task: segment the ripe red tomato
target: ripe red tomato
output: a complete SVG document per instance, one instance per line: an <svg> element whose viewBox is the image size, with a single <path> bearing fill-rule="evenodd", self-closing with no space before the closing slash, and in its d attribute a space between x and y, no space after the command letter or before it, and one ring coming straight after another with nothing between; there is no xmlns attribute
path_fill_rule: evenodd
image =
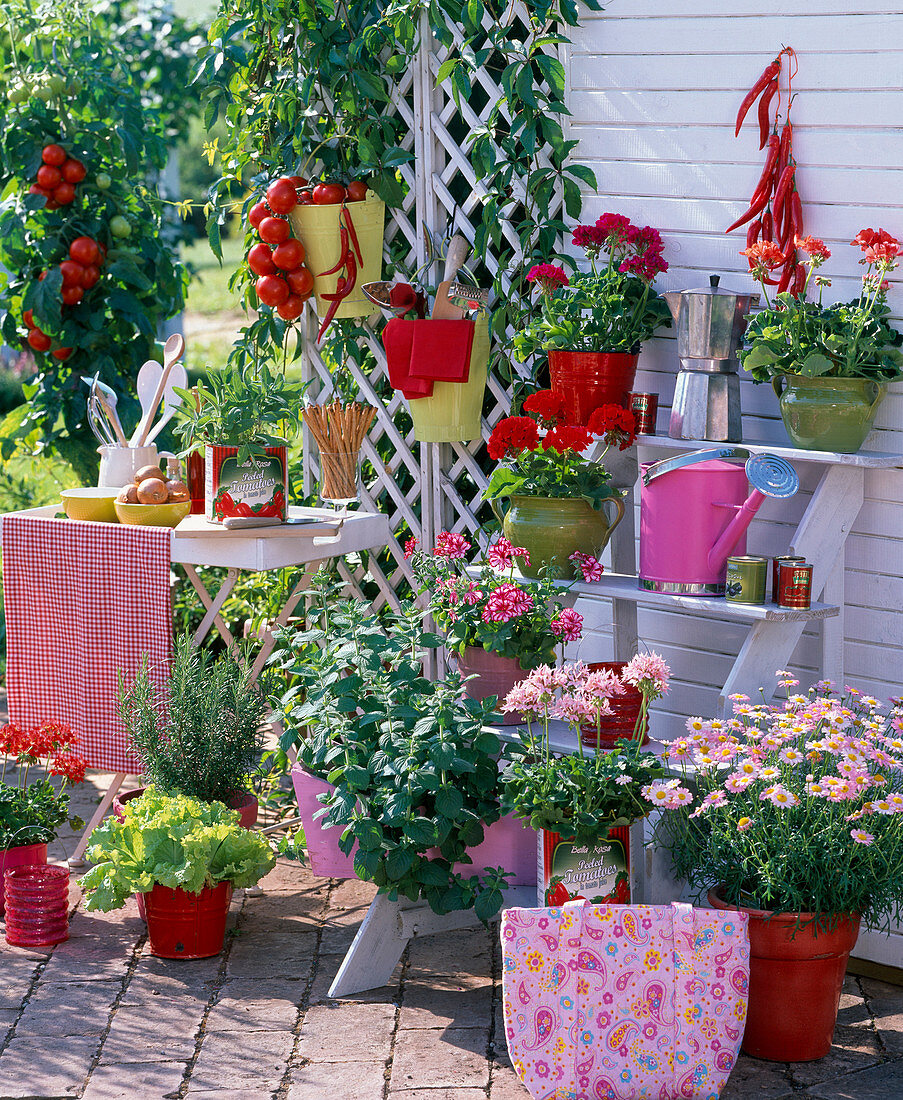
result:
<svg viewBox="0 0 903 1100"><path fill-rule="evenodd" d="M47 275L47 271L42 271L44 272L39 273L38 278L37 276L39 282L44 281Z"/></svg>
<svg viewBox="0 0 903 1100"><path fill-rule="evenodd" d="M303 311L304 299L295 295L290 295L284 302L277 307L277 313L283 319L289 321L293 321L299 318Z"/></svg>
<svg viewBox="0 0 903 1100"><path fill-rule="evenodd" d="M325 205L332 204L337 204L343 202L346 196L345 188L341 184L335 183L319 183L314 188L312 194L313 203Z"/></svg>
<svg viewBox="0 0 903 1100"><path fill-rule="evenodd" d="M49 197L47 192L41 187L36 183L32 183L28 190L30 194L38 194L42 195L46 198Z"/></svg>
<svg viewBox="0 0 903 1100"><path fill-rule="evenodd" d="M348 201L361 201L365 199L368 189L367 184L363 181L356 180L351 182L346 186Z"/></svg>
<svg viewBox="0 0 903 1100"><path fill-rule="evenodd" d="M80 286L64 286L61 293L62 302L66 305L72 306L78 304L84 296L84 289Z"/></svg>
<svg viewBox="0 0 903 1100"><path fill-rule="evenodd" d="M33 317L33 311L29 309L24 312L23 317L23 321L27 328L32 329L36 327Z"/></svg>
<svg viewBox="0 0 903 1100"><path fill-rule="evenodd" d="M276 273L276 267L273 261L273 254L269 246L262 241L250 248L247 259L248 265L251 271L258 276L271 275Z"/></svg>
<svg viewBox="0 0 903 1100"><path fill-rule="evenodd" d="M85 270L84 266L80 263L75 262L71 260L66 260L59 265L63 278L63 287L82 287L84 278Z"/></svg>
<svg viewBox="0 0 903 1100"><path fill-rule="evenodd" d="M248 216L248 221L251 227L258 229L263 219L269 215L269 211L265 203L261 201L256 203L250 210Z"/></svg>
<svg viewBox="0 0 903 1100"><path fill-rule="evenodd" d="M70 347L60 347L51 352L52 356L58 360L63 361L67 359L71 356L73 349Z"/></svg>
<svg viewBox="0 0 903 1100"><path fill-rule="evenodd" d="M298 191L298 203L301 205L309 205L313 203L312 192L309 188Z"/></svg>
<svg viewBox="0 0 903 1100"><path fill-rule="evenodd" d="M277 246L272 254L272 262L279 268L285 271L294 271L304 261L305 251L301 242L294 238L290 238Z"/></svg>
<svg viewBox="0 0 903 1100"><path fill-rule="evenodd" d="M308 181L305 177L298 175L294 175L286 177L293 185L298 190L307 187Z"/></svg>
<svg viewBox="0 0 903 1100"><path fill-rule="evenodd" d="M59 167L63 165L67 158L65 151L62 147L57 144L48 144L42 151L42 160L44 164Z"/></svg>
<svg viewBox="0 0 903 1100"><path fill-rule="evenodd" d="M28 344L36 351L45 352L49 350L52 343L51 338L39 329L35 328L29 332L27 339Z"/></svg>
<svg viewBox="0 0 903 1100"><path fill-rule="evenodd" d="M101 272L100 267L95 264L90 264L85 267L82 279L82 285L85 289L89 289L95 285L101 277Z"/></svg>
<svg viewBox="0 0 903 1100"><path fill-rule="evenodd" d="M283 177L271 183L266 192L267 203L272 211L277 214L288 214L292 211L297 203L295 186L290 179Z"/></svg>
<svg viewBox="0 0 903 1100"><path fill-rule="evenodd" d="M60 204L53 199L52 195L48 199L44 208L48 211L59 209Z"/></svg>
<svg viewBox="0 0 903 1100"><path fill-rule="evenodd" d="M97 243L91 238L87 236L80 236L73 241L69 248L69 257L75 262L84 266L96 264L100 257L100 252Z"/></svg>
<svg viewBox="0 0 903 1100"><path fill-rule="evenodd" d="M305 299L309 296L313 288L314 282L312 274L307 267L302 266L287 275L287 282L292 294Z"/></svg>
<svg viewBox="0 0 903 1100"><path fill-rule="evenodd" d="M286 301L289 296L289 288L284 279L275 275L266 275L261 277L256 281L255 288L259 299L264 305L275 307Z"/></svg>
<svg viewBox="0 0 903 1100"><path fill-rule="evenodd" d="M75 194L73 183L65 181L55 188L52 194L52 200L59 205L65 205L69 204L74 200Z"/></svg>
<svg viewBox="0 0 903 1100"><path fill-rule="evenodd" d="M45 164L42 164L38 170L36 176L36 181L39 186L47 190L52 190L62 183L62 175L59 168Z"/></svg>
<svg viewBox="0 0 903 1100"><path fill-rule="evenodd" d="M64 161L62 168L62 173L63 179L69 183L74 184L80 182L85 178L87 171L85 165L80 161L74 158L70 158Z"/></svg>
<svg viewBox="0 0 903 1100"><path fill-rule="evenodd" d="M277 245L287 240L290 234L289 224L281 218L273 217L266 217L260 224L258 228L258 233L262 240L270 244Z"/></svg>

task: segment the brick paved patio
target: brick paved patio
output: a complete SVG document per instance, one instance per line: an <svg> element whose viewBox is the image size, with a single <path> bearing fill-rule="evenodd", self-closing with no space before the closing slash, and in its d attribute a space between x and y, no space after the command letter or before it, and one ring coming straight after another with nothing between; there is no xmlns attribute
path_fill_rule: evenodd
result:
<svg viewBox="0 0 903 1100"><path fill-rule="evenodd" d="M85 1100L272 1097L281 1100L528 1100L508 1061L502 1029L496 928L413 941L388 987L337 1002L325 994L372 896L372 887L355 881L320 880L297 864L281 861L263 884L263 897L235 893L225 951L219 958L191 962L158 960L148 954L144 927L133 905L110 915L73 912L70 940L47 955L13 948L0 939L0 1099L81 1097ZM903 989L870 979L848 977L834 1049L828 1058L812 1064L778 1065L741 1058L723 1100L776 1100L797 1095L828 1100L895 1100L903 1095ZM78 792L74 808L88 817L96 790L88 784ZM59 860L73 845L67 837L50 854ZM107 777L93 776L97 790Z"/></svg>

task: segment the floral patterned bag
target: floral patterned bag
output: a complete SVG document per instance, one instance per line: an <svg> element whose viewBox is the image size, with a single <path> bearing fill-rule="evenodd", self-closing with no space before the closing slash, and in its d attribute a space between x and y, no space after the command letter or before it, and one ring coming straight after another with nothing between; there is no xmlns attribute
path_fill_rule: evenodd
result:
<svg viewBox="0 0 903 1100"><path fill-rule="evenodd" d="M592 905L577 901L558 908L506 910L502 918L503 1002L508 1047L514 1068L535 1100L716 1100L734 1065L742 1038L747 1007L749 949L746 914L704 909L678 903L667 906Z"/></svg>

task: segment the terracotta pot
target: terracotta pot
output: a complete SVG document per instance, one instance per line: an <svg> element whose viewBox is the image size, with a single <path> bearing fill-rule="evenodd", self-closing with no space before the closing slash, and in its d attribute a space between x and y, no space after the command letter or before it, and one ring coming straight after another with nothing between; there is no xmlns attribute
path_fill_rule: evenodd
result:
<svg viewBox="0 0 903 1100"><path fill-rule="evenodd" d="M717 909L735 909L749 916L750 964L749 1007L742 1050L753 1057L782 1062L812 1061L825 1057L831 1048L842 986L849 955L858 937L860 922L858 914L846 915L833 931L816 931L816 924L810 924L794 933L798 920L810 921L812 914L778 914L727 904L716 889L709 893L709 902Z"/></svg>
<svg viewBox="0 0 903 1100"><path fill-rule="evenodd" d="M181 889L173 889L156 884L151 891L141 895L145 904L151 954L166 958L199 959L216 955L222 950L229 907L233 891L232 883L221 882L212 887L204 887L199 894L193 894Z"/></svg>
<svg viewBox="0 0 903 1100"><path fill-rule="evenodd" d="M42 844L22 845L0 850L0 915L3 915L5 906L5 891L4 882L5 870L24 865L47 865L47 843Z"/></svg>
<svg viewBox="0 0 903 1100"><path fill-rule="evenodd" d="M811 378L796 374L789 374L773 379L773 386L778 397L783 422L793 444L799 448L847 453L857 453L871 429L879 407L887 392L887 386L866 379L826 377Z"/></svg>
<svg viewBox="0 0 903 1100"><path fill-rule="evenodd" d="M530 564L520 563L523 574L534 579L539 577L541 566L554 562L552 573L555 579L574 579L578 572L569 558L576 551L599 557L624 514L625 507L621 496L612 496L603 502L603 508L597 512L584 499L554 498L514 495L508 512L503 514L498 499L491 502L494 511L502 524L504 534L514 545L526 548L530 556ZM608 504L614 509L614 518L610 519L605 510Z"/></svg>
<svg viewBox="0 0 903 1100"><path fill-rule="evenodd" d="M464 685L468 697L481 701L494 694L498 699L497 709L501 714L500 706L509 691L519 682L527 677L529 673L523 669L516 658L505 657L476 646L467 646L463 654L455 654L458 670L462 677L478 676ZM513 725L524 720L519 711L501 715L501 725Z"/></svg>
<svg viewBox="0 0 903 1100"><path fill-rule="evenodd" d="M617 741L622 738L632 739L641 710L642 694L632 685L625 685L626 693L609 699L612 714L601 719L598 728L589 725L581 727L581 740L584 745L594 748L599 747L606 749L614 747ZM608 671L620 676L628 662L613 662L591 662L587 665L591 671ZM647 712L641 728L642 745L648 744L649 717Z"/></svg>
<svg viewBox="0 0 903 1100"><path fill-rule="evenodd" d="M337 878L354 878L354 853L356 846L348 856L339 849L338 843L344 828L339 826L323 828L322 817L314 818L314 814L323 808L316 795L335 790L331 785L306 772L300 764L295 764L290 771L304 829L307 854L312 872L322 877Z"/></svg>
<svg viewBox="0 0 903 1100"><path fill-rule="evenodd" d="M630 394L633 389L639 354L620 353L564 351L553 349L548 352L551 390L564 396L567 402L568 423L585 425L596 408L606 404L614 404L627 408Z"/></svg>

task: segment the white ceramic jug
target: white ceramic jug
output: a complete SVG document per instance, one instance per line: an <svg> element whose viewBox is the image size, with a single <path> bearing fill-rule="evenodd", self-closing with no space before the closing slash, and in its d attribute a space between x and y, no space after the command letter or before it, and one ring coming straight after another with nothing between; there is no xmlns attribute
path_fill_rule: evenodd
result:
<svg viewBox="0 0 903 1100"><path fill-rule="evenodd" d="M116 486L121 487L132 482L136 471L147 465L157 465L163 460L169 457L174 457L171 452L158 452L156 446L152 444L140 447L124 447L120 445L102 445L97 449L101 456L98 482L98 486Z"/></svg>

